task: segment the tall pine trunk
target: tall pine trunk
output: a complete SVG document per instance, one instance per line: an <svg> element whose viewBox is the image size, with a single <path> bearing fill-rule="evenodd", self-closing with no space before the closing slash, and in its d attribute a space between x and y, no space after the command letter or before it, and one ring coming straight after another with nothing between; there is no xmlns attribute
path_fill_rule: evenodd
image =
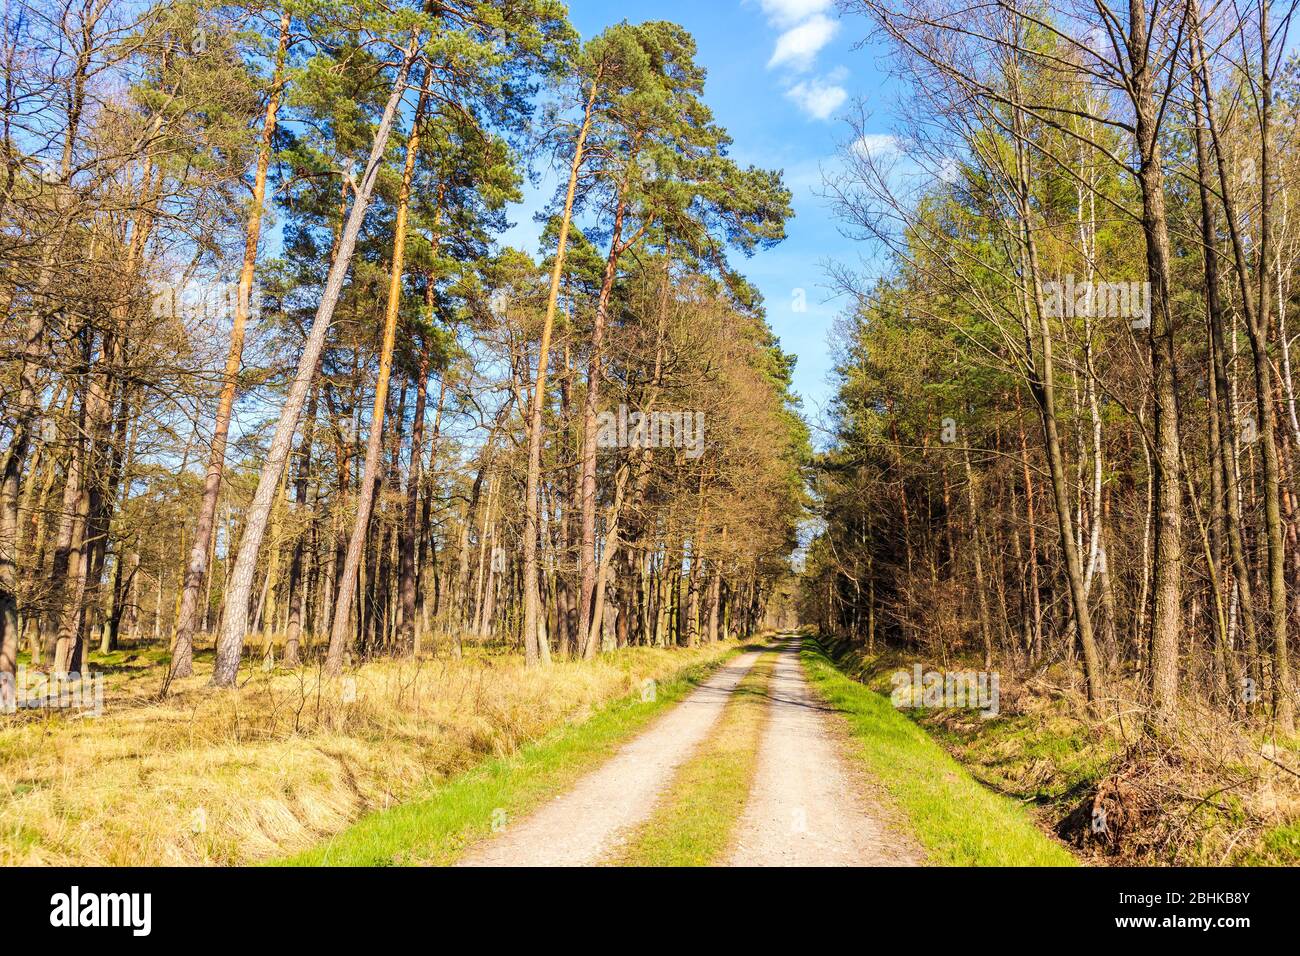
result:
<svg viewBox="0 0 1300 956"><path fill-rule="evenodd" d="M225 620L218 644L212 686L234 687L243 648L255 569L276 489L287 459L292 440L337 305L383 157L389 135L406 87L406 80L418 49L418 36L412 35L377 129L365 171L355 191L354 201L293 381L259 477L258 485L246 516L244 532L231 576Z"/></svg>
<svg viewBox="0 0 1300 956"><path fill-rule="evenodd" d="M290 27L290 17L287 11L281 16L274 72L260 139L251 206L246 226L246 237L228 353L218 403L204 488L194 540L185 575L171 668L171 677L188 677L192 674L193 637L197 622L199 597L205 578L224 466L229 427L237 388L264 208L266 183L284 82L284 73Z"/></svg>

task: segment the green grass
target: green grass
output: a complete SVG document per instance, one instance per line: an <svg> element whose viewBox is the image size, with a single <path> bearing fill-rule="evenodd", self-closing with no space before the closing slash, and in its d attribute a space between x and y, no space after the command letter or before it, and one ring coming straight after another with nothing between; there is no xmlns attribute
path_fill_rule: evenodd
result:
<svg viewBox="0 0 1300 956"><path fill-rule="evenodd" d="M271 865L328 866L447 865L474 842L491 835L494 823L522 816L574 783L581 775L612 755L618 746L701 683L715 669L736 654L739 648L708 663L689 666L672 679L658 682L653 700L643 701L640 694L631 695L602 708L585 721L560 728L511 756L491 759L435 788L427 797L367 815L347 829L307 851L279 861Z"/></svg>
<svg viewBox="0 0 1300 956"><path fill-rule="evenodd" d="M959 721L956 729L945 721L945 712L939 710L910 717L949 750L979 781L999 792L1030 800L1061 815L1068 813L1079 794L1105 775L1122 748L1122 740L1095 732L1094 728L1059 712L1049 710L976 721Z"/></svg>
<svg viewBox="0 0 1300 956"><path fill-rule="evenodd" d="M905 817L932 864L964 866L1069 866L1077 863L1070 853L1039 830L1025 809L1014 802L983 787L922 729L893 707L889 699L842 674L816 640L808 637L803 643L802 658L810 683L825 701L846 716L856 745L853 749L873 778L879 779Z"/></svg>
<svg viewBox="0 0 1300 956"><path fill-rule="evenodd" d="M729 699L718 722L698 752L680 769L648 820L641 825L611 863L623 866L706 866L721 863L747 800L755 774L758 745L769 710L766 693L776 658L775 651L762 655Z"/></svg>
<svg viewBox="0 0 1300 956"><path fill-rule="evenodd" d="M1231 864L1239 866L1287 866L1294 867L1300 859L1300 822L1291 822L1267 830L1254 846L1240 854Z"/></svg>

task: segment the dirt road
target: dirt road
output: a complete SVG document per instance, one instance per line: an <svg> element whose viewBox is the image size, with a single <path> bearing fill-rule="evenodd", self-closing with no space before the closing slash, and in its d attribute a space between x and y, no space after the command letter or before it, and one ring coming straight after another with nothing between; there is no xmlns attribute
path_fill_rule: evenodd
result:
<svg viewBox="0 0 1300 956"><path fill-rule="evenodd" d="M770 712L759 750L756 777L729 863L735 866L864 866L917 865L921 855L911 843L884 824L882 814L871 804L861 780L853 775L840 751L842 741L823 704L813 696L803 676L798 639L784 642L769 686Z"/></svg>
<svg viewBox="0 0 1300 956"><path fill-rule="evenodd" d="M758 657L755 651L738 656L655 724L623 748L613 759L581 780L575 788L517 824L510 821L501 833L462 859L460 865L495 866L577 866L594 864L619 844L619 838L649 814L659 793L670 783L673 774L711 730L731 694Z"/></svg>
<svg viewBox="0 0 1300 956"><path fill-rule="evenodd" d="M914 843L890 827L869 794L870 787L844 759L842 730L807 686L799 658L799 639L784 639L768 691L769 716L759 745L755 780L726 863L734 866L916 865L922 858ZM741 655L572 790L518 823L511 821L502 832L467 855L459 865L496 866L593 865L609 857L653 810L657 798L668 790L675 772L710 733L733 691L759 655L752 652Z"/></svg>

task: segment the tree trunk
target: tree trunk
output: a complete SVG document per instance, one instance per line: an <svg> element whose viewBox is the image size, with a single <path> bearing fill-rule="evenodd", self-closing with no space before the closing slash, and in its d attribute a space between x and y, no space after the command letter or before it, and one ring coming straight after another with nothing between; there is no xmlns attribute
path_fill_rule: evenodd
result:
<svg viewBox="0 0 1300 956"><path fill-rule="evenodd" d="M1158 123L1147 28L1148 14L1145 0L1130 0L1129 43L1133 67L1130 88L1134 110L1135 132L1139 161L1138 181L1142 195L1141 223L1145 240L1151 311L1148 333L1154 383L1154 445L1156 511L1154 565L1154 609L1150 646L1151 726L1157 727L1170 721L1176 713L1182 612L1182 497L1179 473L1181 462L1174 341L1174 316L1170 302L1169 244Z"/></svg>
<svg viewBox="0 0 1300 956"><path fill-rule="evenodd" d="M539 598L537 545L540 471L542 439L542 415L545 404L547 371L555 315L575 195L594 103L598 87L594 81L575 144L550 283L537 363L537 369L528 424L528 456L523 540L524 612L524 639L527 666L549 663L549 643L538 639Z"/></svg>
<svg viewBox="0 0 1300 956"><path fill-rule="evenodd" d="M217 409L212 442L195 537L186 572L171 667L171 677L188 677L192 674L193 641L199 596L206 572L224 466L227 440L242 358L245 330L249 312L265 198L265 190L282 92L290 26L290 15L286 10L281 16L274 72L261 135L251 205L246 227L246 238L230 342Z"/></svg>
<svg viewBox="0 0 1300 956"><path fill-rule="evenodd" d="M246 623L258 553L277 486L342 288L383 157L387 140L406 86L406 79L418 48L418 37L413 35L406 49L399 72L378 127L363 177L355 192L355 198L311 328L291 389L284 405L246 517L245 528L231 577L226 617L218 646L212 684L217 687L234 687L244 643Z"/></svg>
<svg viewBox="0 0 1300 956"><path fill-rule="evenodd" d="M398 314L400 310L410 192L427 97L421 92L408 141L395 219L392 261L378 374L364 466L358 497L357 512L345 559L342 580L338 592L325 670L328 675L337 676L341 669L344 648L347 641L351 602L376 490L380 477L378 473Z"/></svg>
<svg viewBox="0 0 1300 956"><path fill-rule="evenodd" d="M587 378L587 390L583 410L583 438L580 479L581 535L579 566L579 609L578 632L584 642L591 626L596 573L596 496L597 426L601 380L603 376L603 339L609 303L617 275L618 261L623 250L621 239L626 206L626 183L619 185L610 245L595 313Z"/></svg>
<svg viewBox="0 0 1300 956"><path fill-rule="evenodd" d="M288 582L288 609L283 666L287 668L297 667L300 663L300 641L304 616L305 591L303 571L306 529L299 529L295 537ZM318 390L313 388L305 414L305 422L299 448L299 458L295 486L295 500L299 514L306 509L312 447L314 436L318 397Z"/></svg>

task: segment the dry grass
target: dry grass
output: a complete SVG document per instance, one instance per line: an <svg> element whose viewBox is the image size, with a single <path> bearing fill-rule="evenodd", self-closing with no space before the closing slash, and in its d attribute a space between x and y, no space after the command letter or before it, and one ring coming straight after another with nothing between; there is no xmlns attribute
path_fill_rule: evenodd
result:
<svg viewBox="0 0 1300 956"><path fill-rule="evenodd" d="M252 671L238 691L216 692L205 689L211 662L198 659L195 677L177 683L166 702L156 700L162 674L155 654L126 652L90 664L109 673L103 716L75 719L61 714L9 716L0 736L0 864L127 865L245 864L298 851L345 827L364 812L389 806L488 757L508 754L566 722L579 722L601 705L639 690L646 679L661 680L726 652L718 646L693 649L630 648L592 662L558 663L547 669L525 669L521 657L470 650L464 660L430 659L367 663L330 683L313 671Z"/></svg>
<svg viewBox="0 0 1300 956"><path fill-rule="evenodd" d="M1098 777L1082 790L1077 806L1057 825L1061 834L1092 855L1123 864L1236 865L1261 862L1259 850L1275 831L1300 823L1300 754L1270 733L1263 718L1254 723L1232 720L1203 700L1184 697L1177 723L1157 736L1131 735ZM1293 865L1300 861L1294 849L1269 862ZM1093 826L1093 819L1104 820L1104 826Z"/></svg>

